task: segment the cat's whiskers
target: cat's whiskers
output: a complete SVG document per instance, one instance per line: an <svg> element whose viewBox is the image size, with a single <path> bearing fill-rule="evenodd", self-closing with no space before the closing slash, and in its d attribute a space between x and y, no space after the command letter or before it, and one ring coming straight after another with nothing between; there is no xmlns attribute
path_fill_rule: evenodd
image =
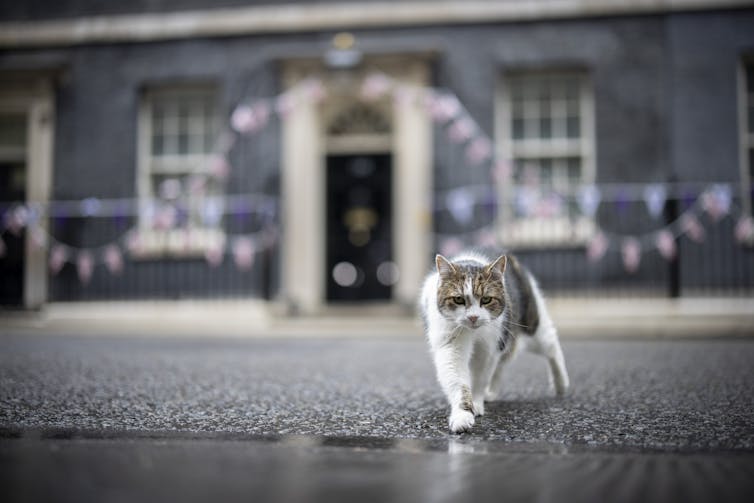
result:
<svg viewBox="0 0 754 503"><path fill-rule="evenodd" d="M511 325L518 326L524 328L529 328L527 325L514 322L510 320L509 319L507 323Z"/></svg>
<svg viewBox="0 0 754 503"><path fill-rule="evenodd" d="M447 340L446 344L452 342L460 333L463 329L464 327L460 325L457 325L450 333L447 338Z"/></svg>
<svg viewBox="0 0 754 503"><path fill-rule="evenodd" d="M500 328L503 330L504 334L514 337L515 335L513 331L509 328L502 324Z"/></svg>

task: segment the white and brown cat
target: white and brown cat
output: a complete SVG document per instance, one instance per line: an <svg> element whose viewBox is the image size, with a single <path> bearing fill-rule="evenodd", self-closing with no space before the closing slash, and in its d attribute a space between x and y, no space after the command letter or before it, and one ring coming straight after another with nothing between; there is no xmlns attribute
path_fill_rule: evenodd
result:
<svg viewBox="0 0 754 503"><path fill-rule="evenodd" d="M565 393L570 385L561 348L555 327L547 311L544 300L531 273L521 265L515 257L503 255L494 260L479 254L468 253L449 260L441 255L436 256L436 271L428 276L422 288L420 306L439 382L450 405L449 428L454 433L469 431L475 423L475 417L484 415L484 401L495 399L500 391L502 367L520 349L525 349L544 355L549 363L551 381L558 395Z"/></svg>

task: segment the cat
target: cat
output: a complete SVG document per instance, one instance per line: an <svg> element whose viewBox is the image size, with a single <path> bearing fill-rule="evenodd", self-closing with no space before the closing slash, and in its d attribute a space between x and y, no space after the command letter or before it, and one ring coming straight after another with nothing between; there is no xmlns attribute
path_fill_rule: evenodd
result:
<svg viewBox="0 0 754 503"><path fill-rule="evenodd" d="M563 395L569 387L569 379L557 333L537 284L531 273L512 255L502 255L494 260L477 253L466 253L450 260L438 254L436 258L436 270L427 277L423 285L420 298L420 308L439 383L450 405L449 428L452 433L468 432L474 426L475 418L484 414L484 401L495 400L500 390L502 369L520 347L544 355L549 362L550 380L558 395Z"/></svg>

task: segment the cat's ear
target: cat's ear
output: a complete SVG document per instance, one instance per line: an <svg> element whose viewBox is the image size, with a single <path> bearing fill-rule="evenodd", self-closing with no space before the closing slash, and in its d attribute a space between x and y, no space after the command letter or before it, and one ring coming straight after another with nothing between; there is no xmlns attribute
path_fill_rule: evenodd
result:
<svg viewBox="0 0 754 503"><path fill-rule="evenodd" d="M440 254L436 254L436 265L438 273L441 277L445 277L457 272L453 264Z"/></svg>
<svg viewBox="0 0 754 503"><path fill-rule="evenodd" d="M501 274L504 274L507 263L507 259L506 255L502 255L490 264L486 266L485 271L489 275L493 270L497 269Z"/></svg>

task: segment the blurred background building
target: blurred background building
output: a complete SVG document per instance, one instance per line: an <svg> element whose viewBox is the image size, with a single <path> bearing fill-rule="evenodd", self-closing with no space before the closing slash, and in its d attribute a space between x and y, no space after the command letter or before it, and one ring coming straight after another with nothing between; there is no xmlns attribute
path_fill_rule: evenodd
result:
<svg viewBox="0 0 754 503"><path fill-rule="evenodd" d="M548 291L564 295L751 295L754 278L752 187L754 147L754 6L744 1L388 1L349 2L205 0L139 0L130 2L28 1L0 5L0 264L2 304L29 307L64 301L227 298L264 299L294 312L315 313L339 303L411 306L437 250L450 255L466 246L510 249L522 256Z"/></svg>

